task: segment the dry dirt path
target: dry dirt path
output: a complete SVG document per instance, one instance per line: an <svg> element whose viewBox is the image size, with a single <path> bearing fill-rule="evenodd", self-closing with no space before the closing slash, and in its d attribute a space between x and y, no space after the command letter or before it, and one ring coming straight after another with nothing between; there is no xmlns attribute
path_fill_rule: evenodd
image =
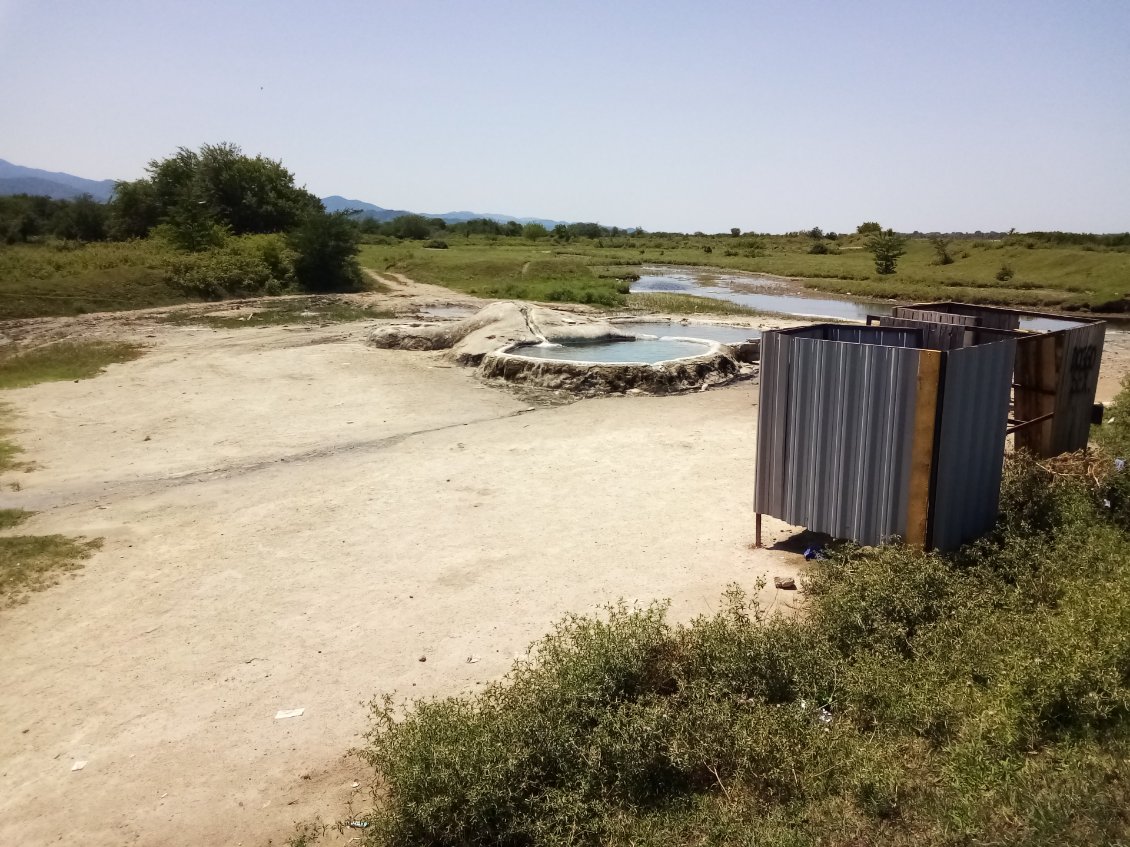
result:
<svg viewBox="0 0 1130 847"><path fill-rule="evenodd" d="M566 612L590 612L609 600L671 598L678 618L711 611L726 583L795 572L795 557L750 549L754 385L670 398L618 397L538 409L428 354L367 349L357 327L314 329L148 329L150 353L87 382L47 384L5 393L17 414L17 440L40 466L0 503L39 510L27 530L105 537L105 546L76 577L0 615L0 844L193 845L280 843L298 820L341 814L360 770L342 756L365 728L363 701L382 691L436 696L466 690L503 673L515 656ZM299 718L275 720L276 710L305 708Z"/></svg>

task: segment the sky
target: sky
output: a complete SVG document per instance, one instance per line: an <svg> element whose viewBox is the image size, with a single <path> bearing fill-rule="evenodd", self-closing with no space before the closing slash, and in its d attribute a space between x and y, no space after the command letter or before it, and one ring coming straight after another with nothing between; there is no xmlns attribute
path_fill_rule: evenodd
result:
<svg viewBox="0 0 1130 847"><path fill-rule="evenodd" d="M235 142L247 153L279 160L310 190L423 213L470 210L672 231L848 231L872 219L900 231L1049 230L1130 231L1130 0L977 0L870 2L663 2L520 2L415 0L350 2L156 2L0 0L0 159L102 180L143 177L147 162L202 143Z"/></svg>

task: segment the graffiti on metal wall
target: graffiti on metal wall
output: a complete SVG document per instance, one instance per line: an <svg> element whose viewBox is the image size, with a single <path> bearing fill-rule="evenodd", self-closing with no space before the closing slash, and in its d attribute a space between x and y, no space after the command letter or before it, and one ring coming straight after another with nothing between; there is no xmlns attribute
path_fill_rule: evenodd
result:
<svg viewBox="0 0 1130 847"><path fill-rule="evenodd" d="M1096 344L1080 346L1072 350L1069 365L1070 393L1075 394L1088 391L1090 382L1089 378L1097 361L1098 352Z"/></svg>

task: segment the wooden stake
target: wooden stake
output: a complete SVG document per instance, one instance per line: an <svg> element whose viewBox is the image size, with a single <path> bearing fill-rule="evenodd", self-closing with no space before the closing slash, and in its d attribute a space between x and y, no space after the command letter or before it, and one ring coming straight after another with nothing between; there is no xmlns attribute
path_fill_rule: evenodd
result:
<svg viewBox="0 0 1130 847"><path fill-rule="evenodd" d="M906 541L908 545L924 548L927 542L928 517L931 504L930 480L933 462L934 436L936 425L941 356L938 351L920 350L920 354L911 455L911 469L906 530Z"/></svg>

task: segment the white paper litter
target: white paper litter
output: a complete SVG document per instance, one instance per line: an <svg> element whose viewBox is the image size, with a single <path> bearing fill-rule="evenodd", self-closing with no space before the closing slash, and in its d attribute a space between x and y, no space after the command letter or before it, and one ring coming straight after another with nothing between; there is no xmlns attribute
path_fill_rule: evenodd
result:
<svg viewBox="0 0 1130 847"><path fill-rule="evenodd" d="M72 766L71 771L79 771L83 769L86 765L87 761L83 760L79 760L74 762Z"/></svg>
<svg viewBox="0 0 1130 847"><path fill-rule="evenodd" d="M281 710L276 713L275 718L277 720L302 716L304 712L304 708L296 708L298 709L285 710Z"/></svg>

